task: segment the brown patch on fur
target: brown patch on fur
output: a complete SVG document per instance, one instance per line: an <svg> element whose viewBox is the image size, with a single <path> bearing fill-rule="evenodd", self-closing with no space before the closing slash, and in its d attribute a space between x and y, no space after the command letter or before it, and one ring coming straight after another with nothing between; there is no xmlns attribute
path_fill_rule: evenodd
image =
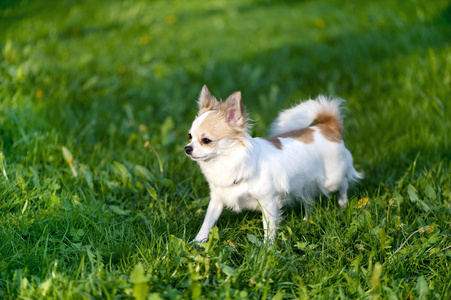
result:
<svg viewBox="0 0 451 300"><path fill-rule="evenodd" d="M205 85L202 91L198 102L199 106L199 110L196 118L209 111L218 111L218 115L222 118L227 118L227 115L230 108L230 98L234 97L239 97L239 103L238 107L241 115L242 120L240 123L239 127L246 129L250 127L249 123L249 119L244 105L243 105L240 92L236 92L229 96L227 100L223 102L222 101L218 101L215 97L211 95L207 87Z"/></svg>
<svg viewBox="0 0 451 300"><path fill-rule="evenodd" d="M299 129L291 131L279 135L276 137L285 138L293 138L304 143L308 144L314 142L314 138L313 134L314 132L315 131L310 128L301 128L303 129Z"/></svg>
<svg viewBox="0 0 451 300"><path fill-rule="evenodd" d="M220 106L220 102L217 101L215 97L211 96L206 99L206 103L200 107L199 106L199 111L197 115L197 117L208 111L218 110Z"/></svg>
<svg viewBox="0 0 451 300"><path fill-rule="evenodd" d="M271 143L274 147L280 150L282 150L282 144L278 137L272 137L264 139Z"/></svg>
<svg viewBox="0 0 451 300"><path fill-rule="evenodd" d="M216 99L214 96L212 96L206 85L204 85L201 91L198 102L199 110L197 117L208 111L217 110L219 109L220 104Z"/></svg>
<svg viewBox="0 0 451 300"><path fill-rule="evenodd" d="M241 98L241 94L239 94L240 101L239 102L239 108L242 120L240 127L243 129L245 129L249 128L249 119L244 105ZM218 112L220 116L226 120L227 119L227 115L230 108L230 103L229 99L234 96L238 93L240 93L241 92L236 92L229 96L229 97L226 101L222 102L219 103L219 110Z"/></svg>
<svg viewBox="0 0 451 300"><path fill-rule="evenodd" d="M243 146L247 146L246 136L247 130L249 126L247 114L241 98L241 92L234 92L226 101L222 102L217 101L216 98L211 95L206 86L204 86L199 97L199 111L196 117L197 118L206 113L212 111L198 126L204 136L211 139L213 143L205 145L206 146L214 147L216 141L225 139L232 140ZM227 118L232 117L231 121Z"/></svg>
<svg viewBox="0 0 451 300"><path fill-rule="evenodd" d="M199 124L199 128L202 128L207 135L207 137L211 138L213 141L225 139L234 139L239 140L244 139L245 135L245 128L241 127L233 127L228 125L225 119L225 115L219 112L217 113L211 113L203 120L201 124Z"/></svg>
<svg viewBox="0 0 451 300"><path fill-rule="evenodd" d="M341 118L337 118L337 116L331 114L323 113L319 113L315 120L318 124L313 125L320 129L321 134L327 139L332 142L341 143L342 139L343 126Z"/></svg>
<svg viewBox="0 0 451 300"><path fill-rule="evenodd" d="M287 132L273 137L267 138L265 139L268 141L273 144L273 146L280 150L281 150L283 145L282 144L279 138L292 138L297 140L306 144L311 144L314 140L314 130L310 128L301 128L303 129L299 129Z"/></svg>

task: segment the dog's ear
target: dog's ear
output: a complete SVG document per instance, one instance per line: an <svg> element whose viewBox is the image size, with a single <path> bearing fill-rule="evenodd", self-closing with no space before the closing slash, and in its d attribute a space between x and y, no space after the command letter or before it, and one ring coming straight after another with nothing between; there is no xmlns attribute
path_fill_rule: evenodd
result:
<svg viewBox="0 0 451 300"><path fill-rule="evenodd" d="M219 103L214 96L212 96L206 85L204 85L201 91L198 102L199 110L198 116L207 111L213 110L217 110L219 106Z"/></svg>
<svg viewBox="0 0 451 300"><path fill-rule="evenodd" d="M245 125L246 121L246 115L245 108L242 102L241 92L238 91L229 96L226 101L224 109L225 109L226 120L229 125L233 127L241 126Z"/></svg>

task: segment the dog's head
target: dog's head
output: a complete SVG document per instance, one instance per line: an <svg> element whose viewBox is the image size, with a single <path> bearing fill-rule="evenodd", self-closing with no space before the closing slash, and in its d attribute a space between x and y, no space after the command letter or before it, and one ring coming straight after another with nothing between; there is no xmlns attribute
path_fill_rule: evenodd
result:
<svg viewBox="0 0 451 300"><path fill-rule="evenodd" d="M199 111L194 121L188 134L190 142L185 148L185 153L192 159L196 161L207 161L226 153L235 146L244 145L243 140L247 132L247 116L242 102L241 93L236 92L229 96L225 102L219 102L210 93L207 87L204 85L198 101Z"/></svg>

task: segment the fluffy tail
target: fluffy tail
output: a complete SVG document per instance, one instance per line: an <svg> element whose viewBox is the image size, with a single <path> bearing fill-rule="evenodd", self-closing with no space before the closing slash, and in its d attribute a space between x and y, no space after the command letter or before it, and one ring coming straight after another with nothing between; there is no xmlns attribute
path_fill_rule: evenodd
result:
<svg viewBox="0 0 451 300"><path fill-rule="evenodd" d="M270 136L275 136L298 129L306 128L317 123L321 123L337 131L341 135L343 127L342 128L341 105L344 101L344 100L338 98L334 99L330 99L325 96L320 95L316 100L310 100L303 102L296 106L286 110L282 111L270 127Z"/></svg>

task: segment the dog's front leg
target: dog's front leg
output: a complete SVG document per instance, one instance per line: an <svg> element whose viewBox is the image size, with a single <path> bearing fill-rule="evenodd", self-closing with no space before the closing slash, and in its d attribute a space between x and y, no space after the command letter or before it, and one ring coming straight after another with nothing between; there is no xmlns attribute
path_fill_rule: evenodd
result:
<svg viewBox="0 0 451 300"><path fill-rule="evenodd" d="M196 237L192 242L197 242L202 243L208 241L209 230L212 228L222 212L224 206L222 201L220 197L216 196L211 192L211 198L207 210L206 215L200 230Z"/></svg>
<svg viewBox="0 0 451 300"><path fill-rule="evenodd" d="M280 214L275 199L267 203L262 203L261 205L263 217L264 239L265 242L271 245L275 242L277 226L280 218Z"/></svg>

